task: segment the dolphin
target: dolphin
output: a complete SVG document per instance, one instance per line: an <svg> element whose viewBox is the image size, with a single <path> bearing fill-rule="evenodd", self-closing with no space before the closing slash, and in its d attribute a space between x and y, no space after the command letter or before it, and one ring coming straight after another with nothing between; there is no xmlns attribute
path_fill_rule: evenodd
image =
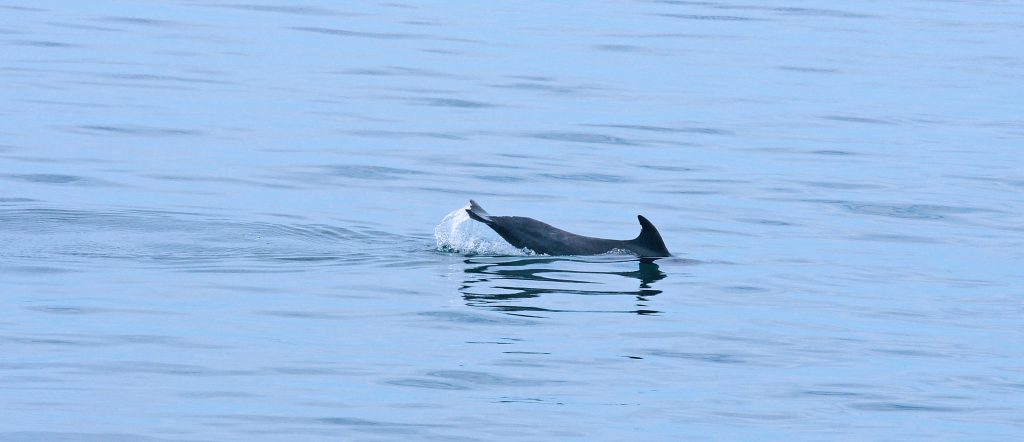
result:
<svg viewBox="0 0 1024 442"><path fill-rule="evenodd" d="M615 250L625 250L633 253L642 258L658 258L671 256L660 234L653 224L641 215L637 217L642 228L639 236L631 240L614 240L582 236L565 231L531 218L514 216L490 216L476 201L470 200L470 207L465 209L471 218L487 225L513 246L519 248L527 248L537 253L551 255L594 255L606 253Z"/></svg>

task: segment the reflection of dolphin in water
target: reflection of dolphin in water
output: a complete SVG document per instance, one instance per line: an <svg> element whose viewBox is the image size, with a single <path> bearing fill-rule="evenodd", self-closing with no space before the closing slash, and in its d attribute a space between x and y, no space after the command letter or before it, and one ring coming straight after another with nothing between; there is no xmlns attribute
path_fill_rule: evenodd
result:
<svg viewBox="0 0 1024 442"><path fill-rule="evenodd" d="M635 310L583 310L590 312L598 311L632 313L643 315L660 313L647 307L650 299L663 292L650 286L656 282L667 277L655 263L641 260L636 271L620 271L593 267L610 265L617 266L629 262L637 262L636 258L611 261L600 259L549 257L531 257L526 259L488 258L469 258L464 263L471 265L464 270L467 277L460 290L469 306L488 308L522 316L530 316L543 312L573 311L532 305L532 299L548 295L566 294L588 296L619 296L623 295L635 297ZM603 279L602 276L617 276L638 280L640 288L631 290L618 287L614 280Z"/></svg>
<svg viewBox="0 0 1024 442"><path fill-rule="evenodd" d="M513 246L519 248L527 248L537 253L552 255L597 255L621 249L629 251L643 258L654 258L671 256L660 234L653 224L642 216L638 216L642 229L638 237L631 240L614 240L583 236L564 231L547 224L528 217L506 216L491 216L474 201L470 199L470 207L465 210L472 219L486 224Z"/></svg>

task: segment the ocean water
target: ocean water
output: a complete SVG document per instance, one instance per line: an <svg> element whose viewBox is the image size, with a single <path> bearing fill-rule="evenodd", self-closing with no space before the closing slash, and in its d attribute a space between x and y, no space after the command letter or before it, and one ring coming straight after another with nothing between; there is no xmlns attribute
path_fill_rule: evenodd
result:
<svg viewBox="0 0 1024 442"><path fill-rule="evenodd" d="M815 1L397 2L0 1L0 441L582 440L1020 440L1024 435L1024 39L1024 3L994 1ZM628 256L555 257L517 251L458 211L472 197L494 215L526 215L590 237L632 238L641 213L657 225L675 256L647 264Z"/></svg>

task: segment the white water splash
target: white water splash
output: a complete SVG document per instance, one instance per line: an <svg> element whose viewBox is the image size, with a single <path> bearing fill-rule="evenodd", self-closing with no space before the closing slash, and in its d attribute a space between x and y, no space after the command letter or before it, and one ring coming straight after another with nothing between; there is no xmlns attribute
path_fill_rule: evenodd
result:
<svg viewBox="0 0 1024 442"><path fill-rule="evenodd" d="M466 211L467 205L448 214L434 230L437 249L442 251L469 254L496 255L530 255L532 252L514 247L503 239L487 226L470 218Z"/></svg>

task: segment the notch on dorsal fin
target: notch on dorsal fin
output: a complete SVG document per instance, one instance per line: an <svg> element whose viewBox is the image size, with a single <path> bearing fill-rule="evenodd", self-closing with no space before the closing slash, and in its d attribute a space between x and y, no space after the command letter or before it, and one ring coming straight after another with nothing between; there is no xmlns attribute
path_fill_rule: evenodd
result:
<svg viewBox="0 0 1024 442"><path fill-rule="evenodd" d="M647 219L641 215L637 216L642 229L638 237L632 240L633 243L659 257L666 257L671 256L660 234L655 226Z"/></svg>
<svg viewBox="0 0 1024 442"><path fill-rule="evenodd" d="M490 215L479 205L473 200L470 200L470 208L465 209L468 214L471 218L475 220L489 225L494 222L490 219Z"/></svg>

